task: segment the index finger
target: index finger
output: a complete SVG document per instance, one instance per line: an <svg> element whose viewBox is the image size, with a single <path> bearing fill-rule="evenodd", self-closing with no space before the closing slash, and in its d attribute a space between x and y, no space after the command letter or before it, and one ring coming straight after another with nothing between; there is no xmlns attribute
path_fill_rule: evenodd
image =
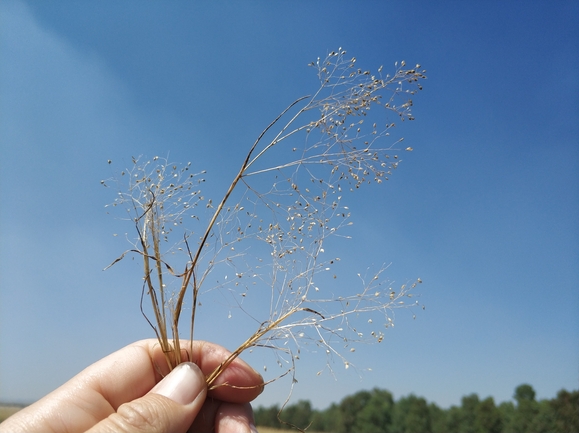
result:
<svg viewBox="0 0 579 433"><path fill-rule="evenodd" d="M161 346L155 338L136 342L104 358L86 369L71 381L80 380L103 396L115 410L122 404L140 397L145 394L169 372ZM215 385L225 384L230 386L218 386L210 392L210 396L224 401L235 403L243 403L251 401L259 395L263 389L263 378L247 364L238 358L227 368L217 380ZM181 347L187 349L189 360L196 363L204 374L208 375L231 353L221 346L212 343L201 341L193 341L192 346L188 341L182 340Z"/></svg>

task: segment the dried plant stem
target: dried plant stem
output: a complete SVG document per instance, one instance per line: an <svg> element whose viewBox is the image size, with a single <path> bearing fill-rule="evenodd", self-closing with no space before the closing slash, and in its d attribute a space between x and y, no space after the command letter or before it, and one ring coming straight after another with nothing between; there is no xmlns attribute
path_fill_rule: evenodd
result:
<svg viewBox="0 0 579 433"><path fill-rule="evenodd" d="M192 322L194 322L195 307L197 302L199 286L195 283L195 270L203 249L210 234L217 220L229 198L239 182L244 175L249 165L251 156L259 143L263 137L271 127L277 123L282 116L294 106L307 97L307 96L298 99L291 104L270 123L263 131L254 143L247 155L239 171L231 183L228 189L215 211L206 229L199 246L189 268L185 272L183 278L183 282L179 293L173 318L173 328L174 332L178 332L178 325L184 299L188 287L192 277L194 278L193 291L193 313ZM189 339L193 340L193 328Z"/></svg>
<svg viewBox="0 0 579 433"><path fill-rule="evenodd" d="M209 389L213 389L212 385L215 381L241 353L250 348L255 346L257 342L261 340L266 334L275 329L283 322L295 313L302 311L308 311L320 314L308 308L295 307L290 310L274 321L270 321L263 323L255 333L243 343L233 352L217 367L214 370L211 374L206 377L206 382Z"/></svg>
<svg viewBox="0 0 579 433"><path fill-rule="evenodd" d="M143 285L141 297L141 311L156 334L170 370L182 362L185 353L191 355L197 314L201 295L212 290L230 289L227 294L233 296L234 304L253 318L242 303L250 286L257 284L269 290L269 319L256 319L260 327L222 362L206 379L209 387L215 387L216 380L241 353L257 346L276 348L294 356L292 349L281 348L279 341L289 341L299 349L302 340L323 347L327 354L340 356L346 368L350 365L333 345L365 341L383 341L382 331L374 329L367 338L350 323L360 313L383 314L386 328L392 325L390 310L404 305L403 297L408 296L406 285L397 291L377 280L384 268L377 272L357 295L337 296L330 287L329 294L318 295L318 285L332 286L321 273L327 271L339 258L321 260L325 240L350 223L348 206L341 206L342 186L353 191L365 184L387 180L400 161L397 154L392 154L393 145L377 149L376 142L389 136L394 124L377 112L395 113L402 120L412 120L410 96L422 88L418 80L426 78L419 65L409 70L402 61L393 76L383 76L380 67L376 76L355 66L356 58L346 59L342 48L309 65L317 69L320 86L315 93L297 99L281 112L259 135L247 153L237 173L207 221L191 213L196 229L185 228L182 239L176 244L186 247L186 261L176 273L163 257L183 248L165 246L173 227L182 224L184 215L204 199L194 187L194 174L187 173L190 163L180 170L169 162L151 167L133 158L133 168L128 170L129 192L121 192L113 205L131 203L129 212L138 234L131 250L143 258ZM188 290L192 291L189 349L182 354L179 326ZM224 282L217 279L207 291L200 291L212 271L227 268ZM285 139L294 143L299 132L305 137L301 147L278 146ZM150 321L144 310L144 295L150 296L154 319ZM252 181L257 174L270 179L269 191ZM263 156L269 152L286 157L269 165ZM252 241L240 253L232 246L247 239ZM188 239L196 232L200 234L198 243L191 249ZM235 282L226 279L231 270L235 270ZM274 125L280 125L278 132L269 132ZM306 101L291 114L287 114L302 101ZM128 250L110 265L123 259ZM228 204L234 198L239 201L233 206ZM214 208L210 200L206 208ZM280 123L286 114L289 120ZM272 218L264 218L263 212Z"/></svg>
<svg viewBox="0 0 579 433"><path fill-rule="evenodd" d="M149 227L143 233L151 233L153 240L153 245L155 266L160 284L161 303L159 306L156 290L152 282L151 277L152 272L150 265L149 245L145 236L141 232L138 225L140 219L137 219L136 226L142 250L145 282L151 300L152 306L155 316L157 327L153 327L160 343L168 365L174 365L170 355L175 353L168 341L164 308L165 302L162 278L163 273L161 266L162 263L158 235L159 231L155 224L154 202L155 198L154 194L151 192L152 197L151 202L147 209L142 215L145 219L145 226Z"/></svg>

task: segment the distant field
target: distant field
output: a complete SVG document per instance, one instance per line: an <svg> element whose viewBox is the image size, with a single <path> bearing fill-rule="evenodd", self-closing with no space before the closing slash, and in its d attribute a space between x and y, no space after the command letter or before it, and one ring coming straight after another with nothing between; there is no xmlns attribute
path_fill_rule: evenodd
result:
<svg viewBox="0 0 579 433"><path fill-rule="evenodd" d="M4 420L24 407L25 406L9 405L0 405L0 422L4 421Z"/></svg>

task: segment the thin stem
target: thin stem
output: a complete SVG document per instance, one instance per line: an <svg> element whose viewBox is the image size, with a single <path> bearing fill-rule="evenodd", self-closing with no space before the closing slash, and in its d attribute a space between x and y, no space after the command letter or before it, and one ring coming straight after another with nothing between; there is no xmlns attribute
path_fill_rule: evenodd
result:
<svg viewBox="0 0 579 433"><path fill-rule="evenodd" d="M280 325L284 321L295 313L302 311L305 311L322 316L321 314L309 308L301 307L293 307L274 321L265 322L268 326L261 325L259 329L249 338L243 343L222 362L210 375L206 377L206 382L209 389L213 389L212 385L215 381L239 355L247 349L256 345L257 342L266 334Z"/></svg>
<svg viewBox="0 0 579 433"><path fill-rule="evenodd" d="M195 274L195 270L202 251L214 225L218 217L230 196L240 180L243 176L250 163L250 159L256 147L263 137L272 126L277 123L282 116L295 105L308 96L297 99L291 104L270 123L262 132L256 140L247 155L238 173L230 185L226 193L216 209L213 216L210 221L201 240L200 244L192 261L191 266L185 275L183 283L179 293L173 318L174 328L177 328L185 294L191 278ZM194 302L196 302L197 295L199 288L197 285L193 285L193 292ZM263 155L263 150L258 156ZM256 156L252 162L256 160ZM194 337L191 334L191 339Z"/></svg>

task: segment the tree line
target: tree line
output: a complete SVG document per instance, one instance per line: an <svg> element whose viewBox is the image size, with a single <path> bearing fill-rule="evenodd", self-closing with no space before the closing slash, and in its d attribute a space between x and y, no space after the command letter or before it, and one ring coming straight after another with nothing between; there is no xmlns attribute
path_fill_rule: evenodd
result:
<svg viewBox="0 0 579 433"><path fill-rule="evenodd" d="M573 433L579 432L579 390L569 392L563 389L553 399L535 400L536 393L531 385L523 384L515 388L514 397L515 402L504 402L496 405L492 396L482 400L474 393L463 397L460 406L453 406L448 409L443 409L421 397L412 394L395 401L392 394L387 390L376 388L369 391L361 391L343 398L340 403L334 403L326 410L314 410L308 400L301 400L280 410L278 405L267 407L260 406L254 411L256 425L284 429L300 428L318 432L349 433Z"/></svg>

